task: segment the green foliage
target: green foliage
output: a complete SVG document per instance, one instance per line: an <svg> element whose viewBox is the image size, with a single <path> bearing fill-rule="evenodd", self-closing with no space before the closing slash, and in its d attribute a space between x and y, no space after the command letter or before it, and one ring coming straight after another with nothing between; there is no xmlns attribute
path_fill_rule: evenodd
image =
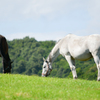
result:
<svg viewBox="0 0 100 100"><path fill-rule="evenodd" d="M100 83L96 81L90 81L77 79L77 80L70 79L64 78L63 79L59 78L47 78L35 76L18 75L16 74L17 75L10 74L12 75L6 74L0 74L0 100L100 100Z"/></svg>
<svg viewBox="0 0 100 100"><path fill-rule="evenodd" d="M15 74L20 74L33 75L37 75L41 76L43 61L43 57L47 58L47 57L54 46L56 42L54 41L38 41L33 38L26 37L22 39L17 39L10 41L8 41L9 49L9 54L11 59L15 61L14 62L12 65L12 73ZM79 61L76 61L76 68L78 76L78 78L92 80L96 80L97 78L97 69L95 64L92 58L91 60L83 62ZM72 74L70 70L70 68L65 58L60 55L54 62L52 66L53 66L53 69L51 73L50 77L56 77L63 78L67 77L72 78ZM0 72L1 74L3 69L2 65L2 61L0 58Z"/></svg>

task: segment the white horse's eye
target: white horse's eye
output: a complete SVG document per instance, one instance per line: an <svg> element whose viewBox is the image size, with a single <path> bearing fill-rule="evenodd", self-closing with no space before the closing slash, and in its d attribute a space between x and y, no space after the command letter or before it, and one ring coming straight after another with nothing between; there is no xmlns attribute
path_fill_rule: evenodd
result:
<svg viewBox="0 0 100 100"><path fill-rule="evenodd" d="M45 68L46 68L46 66L42 67Z"/></svg>

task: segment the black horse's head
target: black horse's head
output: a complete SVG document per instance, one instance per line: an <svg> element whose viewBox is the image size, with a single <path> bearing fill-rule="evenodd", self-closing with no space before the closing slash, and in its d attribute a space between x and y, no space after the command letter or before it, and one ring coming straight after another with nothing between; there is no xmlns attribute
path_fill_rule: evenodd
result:
<svg viewBox="0 0 100 100"><path fill-rule="evenodd" d="M12 69L11 64L14 62L10 60L11 61L3 61L3 69L4 67L3 73L11 73L11 67Z"/></svg>

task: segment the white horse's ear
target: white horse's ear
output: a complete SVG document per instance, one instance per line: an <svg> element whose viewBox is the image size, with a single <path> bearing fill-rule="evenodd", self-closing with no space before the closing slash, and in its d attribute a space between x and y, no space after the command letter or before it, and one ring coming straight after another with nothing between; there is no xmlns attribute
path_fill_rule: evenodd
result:
<svg viewBox="0 0 100 100"><path fill-rule="evenodd" d="M44 57L43 56L43 60L46 61Z"/></svg>

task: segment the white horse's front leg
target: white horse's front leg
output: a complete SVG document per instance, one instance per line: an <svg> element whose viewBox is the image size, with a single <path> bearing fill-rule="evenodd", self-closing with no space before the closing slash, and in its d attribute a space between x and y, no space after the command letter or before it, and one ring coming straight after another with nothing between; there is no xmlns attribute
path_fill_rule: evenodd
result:
<svg viewBox="0 0 100 100"><path fill-rule="evenodd" d="M65 55L65 57L69 64L70 68L72 72L73 78L76 79L77 79L77 75L75 65L75 60L69 55Z"/></svg>
<svg viewBox="0 0 100 100"><path fill-rule="evenodd" d="M100 81L100 63L97 68L98 68L98 76L97 81Z"/></svg>
<svg viewBox="0 0 100 100"><path fill-rule="evenodd" d="M99 58L100 54L99 52L95 52L93 53L92 53L94 60L96 64L98 70L98 74L97 81L100 81L100 56Z"/></svg>

